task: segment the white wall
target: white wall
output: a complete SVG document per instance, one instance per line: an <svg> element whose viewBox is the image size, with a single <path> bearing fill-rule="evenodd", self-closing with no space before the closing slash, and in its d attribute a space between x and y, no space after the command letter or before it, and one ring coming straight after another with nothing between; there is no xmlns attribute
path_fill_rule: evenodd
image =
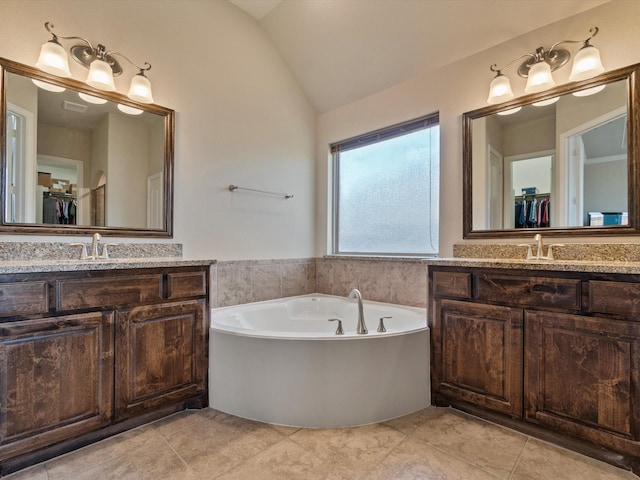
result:
<svg viewBox="0 0 640 480"><path fill-rule="evenodd" d="M174 242L183 243L185 256L224 259L290 258L313 256L314 250L314 166L315 114L283 61L254 18L226 1L172 0L120 0L100 1L72 0L0 0L0 56L30 65L35 63L42 43L51 38L42 25L51 20L59 36L79 35L123 53L136 62L151 62L152 68L148 75L153 85L155 102L176 110L174 225ZM227 191L231 183L249 187L294 193L295 198L288 200ZM118 90L126 94L130 77L134 72L124 62L125 74L115 79ZM83 79L87 72L71 59L70 64L74 78ZM0 236L0 240L47 240L41 236Z"/></svg>
<svg viewBox="0 0 640 480"><path fill-rule="evenodd" d="M318 244L316 250L317 255L326 254L328 247L327 217L330 211L330 195L327 189L329 163L327 150L330 143L435 111L440 111L441 137L441 199L440 256L452 256L453 244L462 241L462 113L485 106L489 84L493 76L488 67L494 63L501 65L522 54L543 45L547 47L560 40L585 38L591 25L597 25L601 31L592 43L599 48L605 68L609 70L640 62L640 49L633 47L640 44L640 2L633 0L615 0L567 20L551 25L465 59L434 72L425 71L413 79L353 103L318 116L317 157L317 180L318 198L316 218ZM513 68L508 72L515 95L522 95L525 81L517 76ZM589 242L634 241L628 237L589 237ZM554 73L557 83L566 83L571 69L567 67Z"/></svg>

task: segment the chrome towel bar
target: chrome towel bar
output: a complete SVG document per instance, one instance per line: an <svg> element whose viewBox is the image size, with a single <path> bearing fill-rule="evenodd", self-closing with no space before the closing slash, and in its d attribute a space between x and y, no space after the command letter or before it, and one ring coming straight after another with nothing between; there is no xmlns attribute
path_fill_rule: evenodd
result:
<svg viewBox="0 0 640 480"><path fill-rule="evenodd" d="M287 200L295 196L292 194L273 192L250 188L242 187L235 185L229 185L228 189L230 192L234 192L238 190L241 190L270 195L280 196Z"/></svg>

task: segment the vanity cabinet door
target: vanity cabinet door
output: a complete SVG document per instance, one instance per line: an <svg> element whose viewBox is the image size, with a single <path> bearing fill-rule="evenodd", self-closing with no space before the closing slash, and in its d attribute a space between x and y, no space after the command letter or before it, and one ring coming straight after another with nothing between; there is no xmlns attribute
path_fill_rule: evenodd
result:
<svg viewBox="0 0 640 480"><path fill-rule="evenodd" d="M450 399L457 399L494 410L517 416L522 416L522 380L523 334L522 329L523 309L443 299L435 301L435 316L432 328L434 359L432 373L432 382L438 404L448 404Z"/></svg>
<svg viewBox="0 0 640 480"><path fill-rule="evenodd" d="M189 301L136 307L116 312L116 417L120 419L136 415L163 405L189 399L205 392L208 355L206 349L207 320L206 301L202 299Z"/></svg>
<svg viewBox="0 0 640 480"><path fill-rule="evenodd" d="M525 342L525 407L527 420L546 425L565 432L636 456L640 454L640 445L636 442L640 437L640 412L637 407L640 391L640 323L632 321L624 321L567 314L527 311L525 318L526 329Z"/></svg>
<svg viewBox="0 0 640 480"><path fill-rule="evenodd" d="M102 427L111 421L113 408L113 314L96 312L50 318L0 323L0 461L25 453L33 451Z"/></svg>

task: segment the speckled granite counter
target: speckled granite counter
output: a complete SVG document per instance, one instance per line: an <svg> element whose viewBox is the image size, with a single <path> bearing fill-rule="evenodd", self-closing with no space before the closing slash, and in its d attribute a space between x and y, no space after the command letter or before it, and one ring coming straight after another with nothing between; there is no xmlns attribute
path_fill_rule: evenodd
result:
<svg viewBox="0 0 640 480"><path fill-rule="evenodd" d="M531 270L562 271L584 272L599 273L640 274L640 262L610 261L555 260L551 261L495 258L435 258L424 260L424 264L438 266L471 267L488 268L516 269Z"/></svg>
<svg viewBox="0 0 640 480"><path fill-rule="evenodd" d="M0 274L34 273L39 272L57 272L80 271L103 270L112 270L136 268L155 268L189 266L204 266L216 263L216 260L208 260L186 259L179 257L160 257L156 258L125 258L94 261L65 260L0 261Z"/></svg>

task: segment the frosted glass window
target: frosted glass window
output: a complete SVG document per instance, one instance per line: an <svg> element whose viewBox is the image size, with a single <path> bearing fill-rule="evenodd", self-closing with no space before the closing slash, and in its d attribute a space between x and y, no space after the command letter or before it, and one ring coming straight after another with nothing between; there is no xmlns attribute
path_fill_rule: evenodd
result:
<svg viewBox="0 0 640 480"><path fill-rule="evenodd" d="M439 127L436 115L346 141L341 144L332 145L335 172L334 180L334 253L345 254L372 254L406 256L436 254L438 250L439 146Z"/></svg>

